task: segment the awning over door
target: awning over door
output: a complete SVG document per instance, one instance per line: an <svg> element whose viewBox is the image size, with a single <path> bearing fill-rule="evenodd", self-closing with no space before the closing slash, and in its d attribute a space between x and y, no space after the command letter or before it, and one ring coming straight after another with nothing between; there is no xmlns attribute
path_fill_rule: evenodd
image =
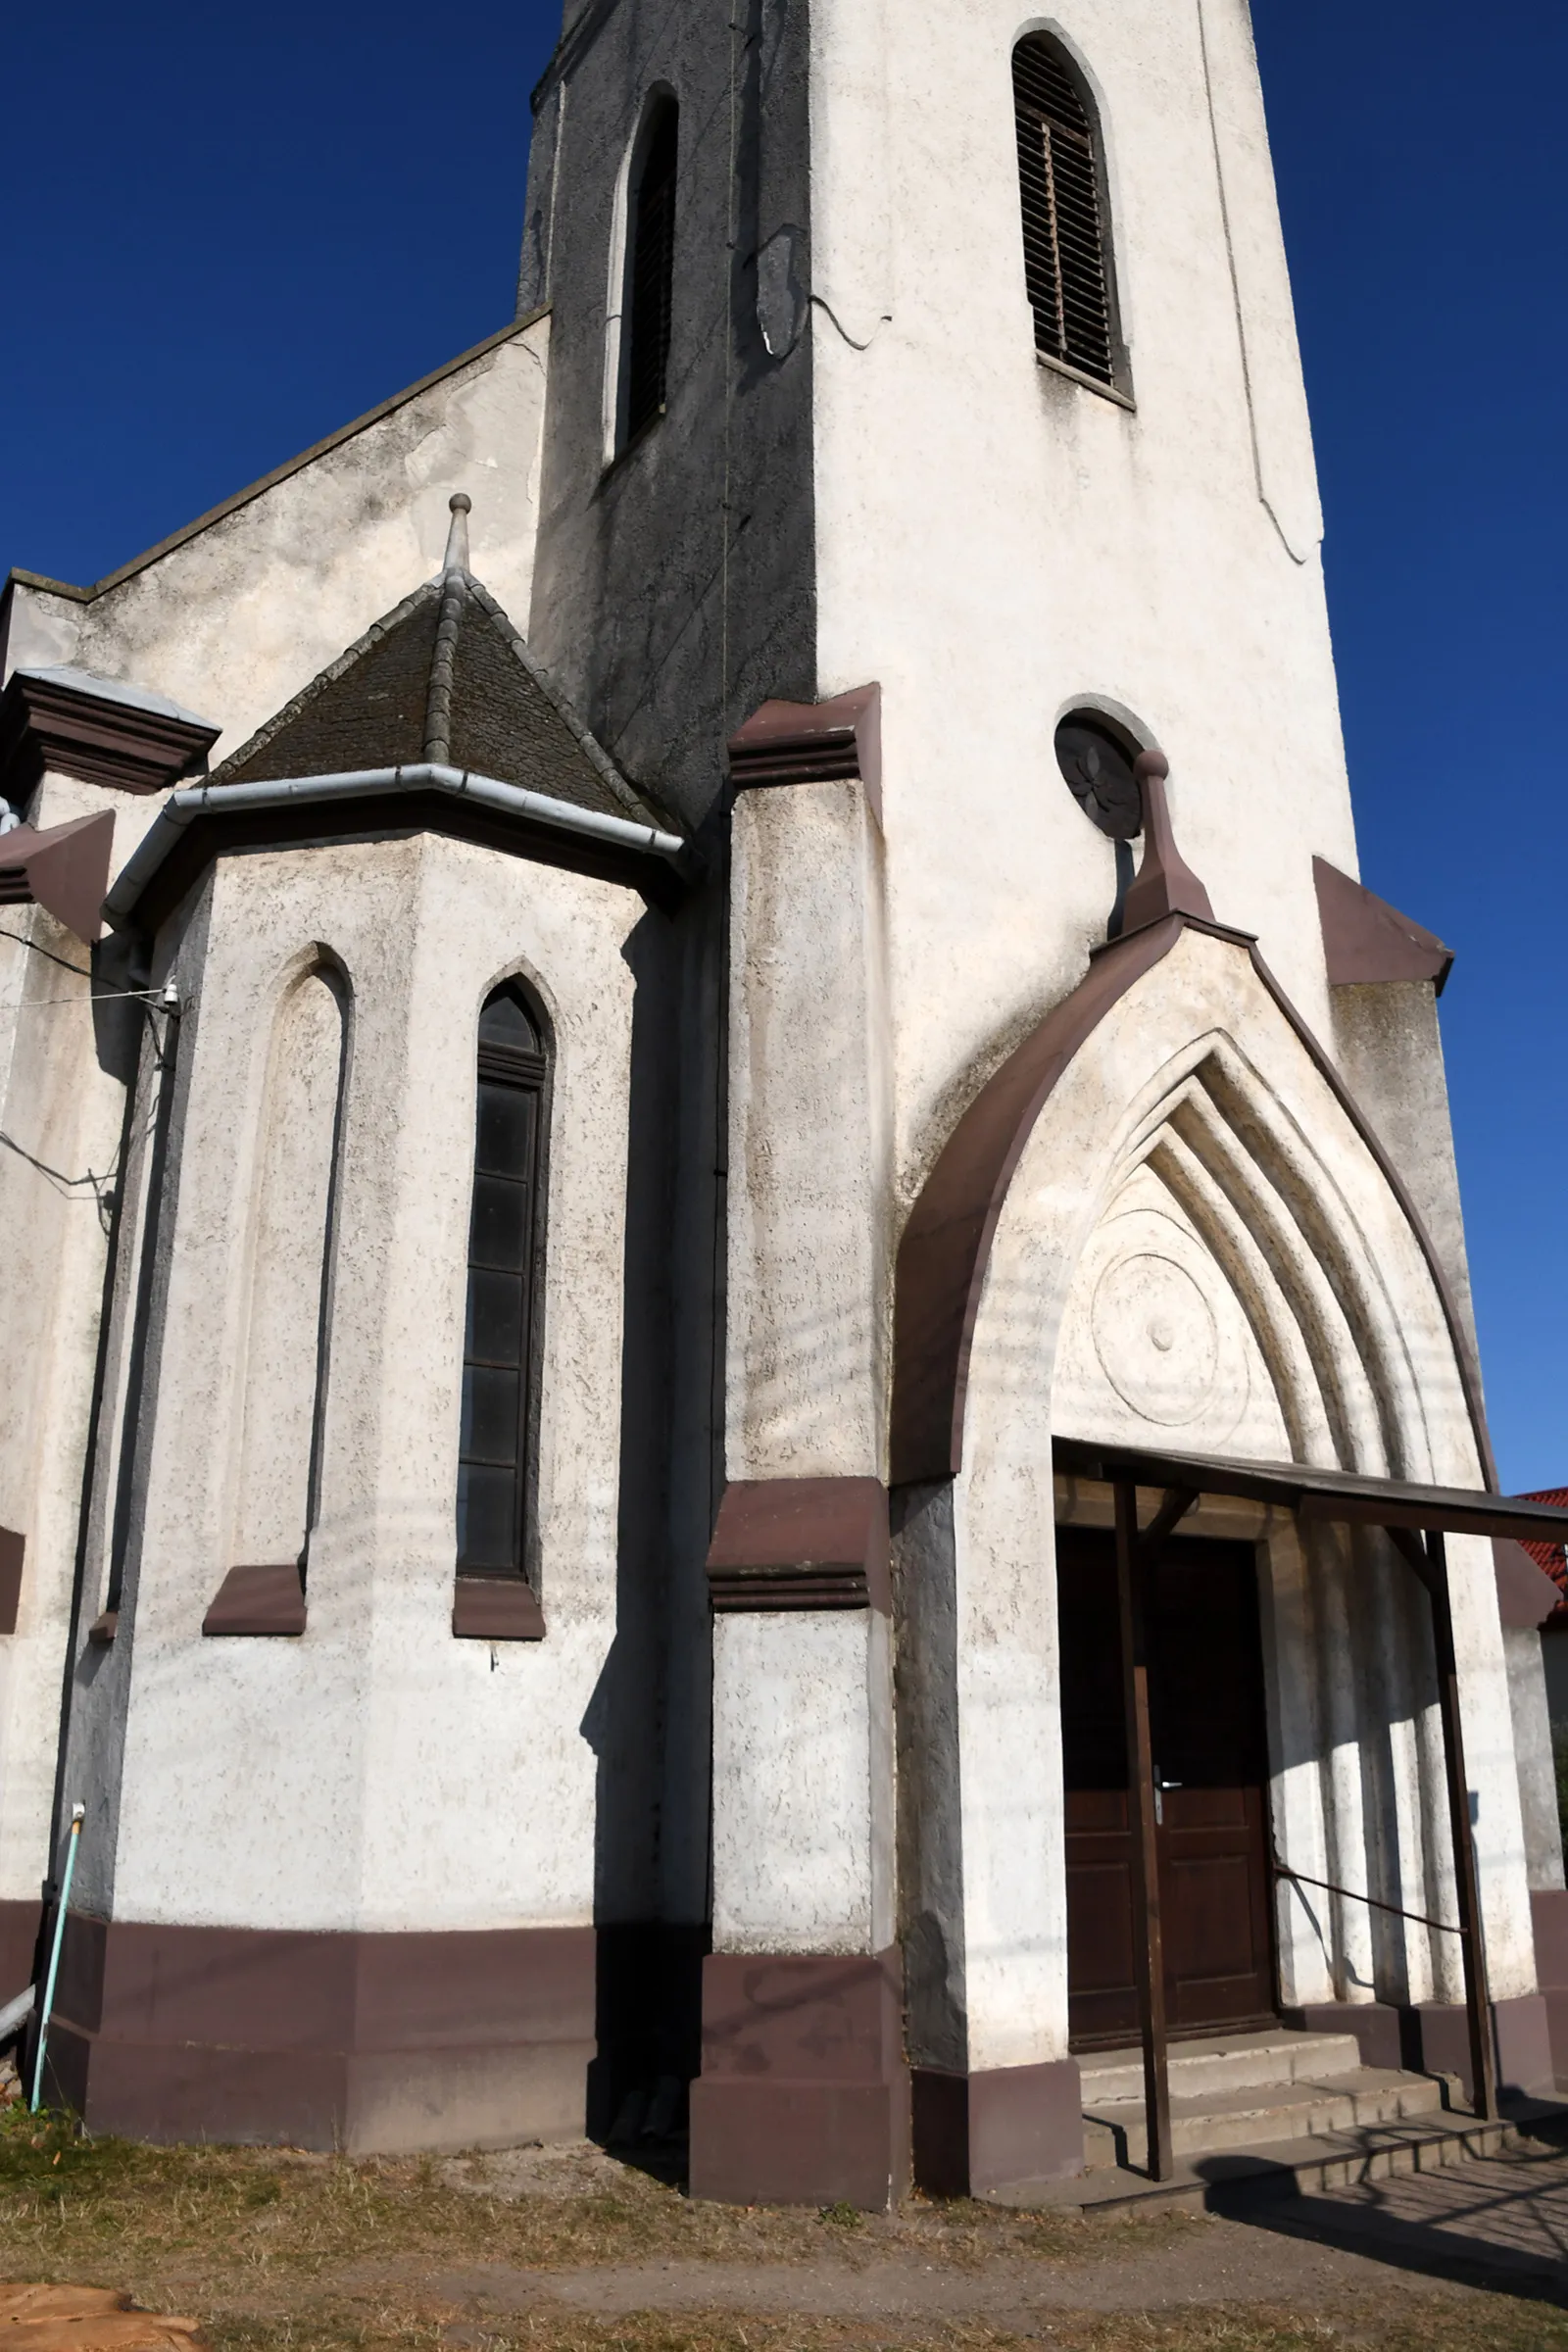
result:
<svg viewBox="0 0 1568 2352"><path fill-rule="evenodd" d="M1274 1505L1308 1519L1361 1523L1446 1533L1559 1542L1568 1537L1568 1508L1468 1489L1438 1488L1309 1466L1151 1451L1058 1437L1054 1440L1054 1461L1058 1473L1099 1483L1238 1497Z"/></svg>
<svg viewBox="0 0 1568 2352"><path fill-rule="evenodd" d="M1428 1592L1431 1609L1459 1919L1435 1923L1461 1937L1471 2051L1473 2103L1481 2118L1496 2116L1495 2065L1445 1542L1446 1535L1560 1541L1568 1532L1568 1509L1475 1489L1446 1489L1293 1464L1158 1452L1056 1437L1053 1460L1057 1473L1113 1489L1130 1817L1133 1835L1134 1958L1140 1997L1151 2175L1168 2180L1172 2159L1160 1897L1154 1839L1155 1804L1150 1715L1145 1592L1151 1566L1185 1515L1205 1495L1232 1496L1271 1505L1302 1519L1382 1527ZM1140 1489L1161 1496L1149 1520L1140 1519ZM1330 1891L1358 1900L1374 1899L1337 1886ZM1277 1864L1281 1877L1299 1875Z"/></svg>

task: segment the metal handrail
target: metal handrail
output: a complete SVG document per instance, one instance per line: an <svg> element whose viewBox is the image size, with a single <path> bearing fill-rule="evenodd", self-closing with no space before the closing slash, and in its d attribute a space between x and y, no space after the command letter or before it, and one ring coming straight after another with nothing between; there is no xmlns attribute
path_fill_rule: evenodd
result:
<svg viewBox="0 0 1568 2352"><path fill-rule="evenodd" d="M1276 1853L1271 1856L1271 1867L1275 1875L1304 1886L1311 1886L1411 1922L1467 1938L1470 1933L1467 1927L1441 1921L1405 1910L1364 1893L1300 1874L1287 1864Z"/></svg>

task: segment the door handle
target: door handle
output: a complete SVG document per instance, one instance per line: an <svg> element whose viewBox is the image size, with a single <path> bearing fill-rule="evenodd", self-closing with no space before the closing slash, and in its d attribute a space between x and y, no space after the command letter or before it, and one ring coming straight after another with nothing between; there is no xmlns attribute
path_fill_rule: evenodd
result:
<svg viewBox="0 0 1568 2352"><path fill-rule="evenodd" d="M1154 1782L1154 1814L1156 1826L1163 1826L1163 1792L1168 1789L1179 1788L1185 1785L1180 1782L1163 1778L1156 1775Z"/></svg>

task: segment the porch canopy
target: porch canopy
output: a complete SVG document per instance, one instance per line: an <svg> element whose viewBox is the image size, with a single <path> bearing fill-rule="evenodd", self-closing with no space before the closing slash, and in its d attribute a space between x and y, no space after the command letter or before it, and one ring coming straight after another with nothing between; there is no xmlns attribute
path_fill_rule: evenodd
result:
<svg viewBox="0 0 1568 2352"><path fill-rule="evenodd" d="M1149 1451L1058 1437L1054 1440L1054 1465L1061 1474L1093 1482L1236 1497L1271 1504L1310 1520L1368 1523L1390 1528L1552 1542L1568 1541L1568 1508L1468 1489L1439 1488L1296 1464Z"/></svg>
<svg viewBox="0 0 1568 2352"><path fill-rule="evenodd" d="M1059 1437L1054 1440L1054 1468L1062 1475L1113 1490L1133 1862L1134 1950L1141 2011L1150 2171L1154 2180L1170 2178L1173 2166L1166 2048L1165 1995L1144 1598L1148 1570L1181 1520L1204 1495L1235 1497L1273 1506L1304 1520L1381 1527L1421 1582L1430 1598L1459 1920L1421 1922L1461 1937L1475 2109L1485 2119L1496 2115L1496 2074L1467 1773L1465 1768L1445 1539L1447 1534L1540 1542L1568 1540L1568 1509L1479 1490L1440 1488L1315 1467L1154 1451ZM1152 1490L1163 1497L1146 1525L1139 1523L1138 1490ZM1353 1889L1330 1886L1334 1894L1389 1912L1398 1909ZM1273 1867L1281 1878L1298 1879L1276 1855Z"/></svg>

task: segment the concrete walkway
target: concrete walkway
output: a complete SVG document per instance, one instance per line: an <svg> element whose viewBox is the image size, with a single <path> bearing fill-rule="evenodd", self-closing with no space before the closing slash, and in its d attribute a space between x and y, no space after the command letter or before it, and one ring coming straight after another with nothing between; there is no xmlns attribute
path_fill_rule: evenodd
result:
<svg viewBox="0 0 1568 2352"><path fill-rule="evenodd" d="M1331 2193L1286 2199L1250 2217L1253 2230L1302 2245L1341 2249L1423 2278L1484 2283L1522 2296L1568 2306L1568 2153L1537 2141L1490 2160L1406 2176Z"/></svg>
<svg viewBox="0 0 1568 2352"><path fill-rule="evenodd" d="M428 2278L429 2288L442 2299L499 2314L566 2309L611 2319L638 2312L702 2312L897 2322L980 2320L1026 2336L1044 2331L1052 2313L1174 2312L1197 2306L1265 2306L1370 2320L1422 2296L1466 2302L1503 2297L1568 2308L1568 2153L1535 2144L1494 2160L1323 2194L1267 2201L1240 2215L1172 2216L1151 2244L1106 2245L1050 2260L992 2255L969 2266L924 2262L913 2249L877 2247L874 2224L839 2255L799 2262L654 2261L555 2272L467 2265Z"/></svg>

